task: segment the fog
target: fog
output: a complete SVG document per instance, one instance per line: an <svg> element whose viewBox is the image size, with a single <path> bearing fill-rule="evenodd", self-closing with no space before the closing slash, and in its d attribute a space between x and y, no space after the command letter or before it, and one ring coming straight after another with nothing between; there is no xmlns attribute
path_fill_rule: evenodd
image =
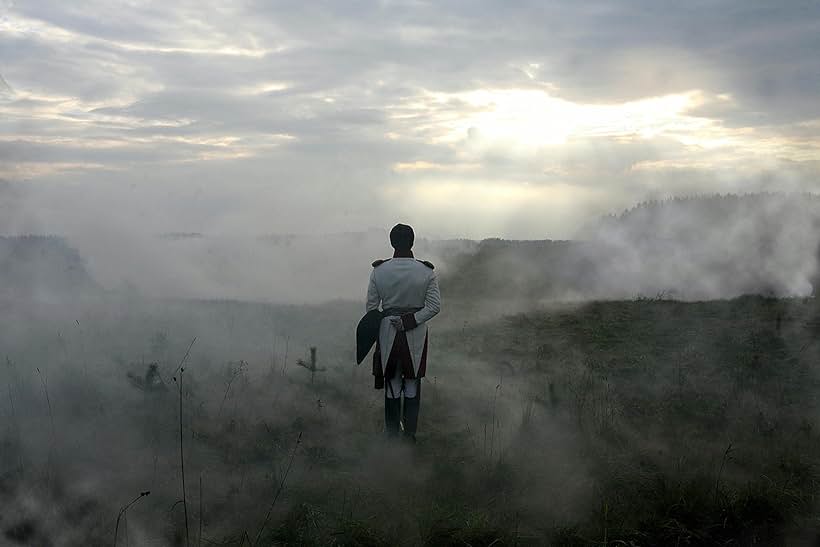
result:
<svg viewBox="0 0 820 547"><path fill-rule="evenodd" d="M191 233L131 235L112 248L59 237L9 236L2 239L2 379L5 389L2 465L3 534L12 544L73 545L108 543L116 527L120 545L185 545L185 510L190 541L241 543L261 536L263 543L307 544L339 536L433 544L472 536L478 543L529 537L537 544L581 526L585 534L599 534L596 505L642 484L633 458L648 458L654 471L687 483L714 472L714 459L731 441L739 452L738 463L724 463L728 490L769 465L749 427L783 436L790 455L800 455L804 441L790 435L820 415L793 416L784 400L809 401L815 376L807 364L818 352L803 339L813 313L806 303L815 269L817 198L811 195L714 196L644 205L590 223L580 241L418 240L416 256L435 261L445 306L432 323L431 356L417 447L386 444L382 437L382 392L373 392L368 360L355 366L353 330L363 310L364 288L372 259L389 256L386 230L324 236L268 235L244 237ZM644 407L671 401L661 412L675 427L645 420ZM720 428L732 441L697 433L702 423ZM668 454L686 453L688 468L676 469ZM317 348L318 372L306 371L311 346ZM674 428L691 428L692 439L675 438ZM755 364L762 359L781 363L769 372ZM399 518L390 507L418 503ZM764 294L763 300L727 300L743 294ZM804 528L792 526L777 533L798 537ZM480 499L499 520L471 502ZM630 517L615 511L612 518L626 524ZM739 318L716 324L725 313Z"/></svg>
<svg viewBox="0 0 820 547"><path fill-rule="evenodd" d="M0 545L73 546L305 546L736 545L809 546L819 544L820 316L815 296L820 279L820 80L820 3L773 4L735 0L660 5L652 1L302 2L0 0ZM417 442L385 438L384 393L373 389L371 356L355 365L355 336L373 260L391 258L388 230L399 221L415 227L415 258L433 262L442 293L442 312L432 319Z"/></svg>
<svg viewBox="0 0 820 547"><path fill-rule="evenodd" d="M458 296L479 296L478 300L515 301L514 307L541 302L664 296L687 300L729 298L749 293L798 296L812 295L820 228L820 206L816 195L804 193L767 193L744 195L708 195L647 202L599 217L590 217L569 240L440 239L426 236L421 226L414 253L420 258L435 263L437 273ZM50 283L63 290L68 288L58 271L70 266L89 278L83 282L108 291L134 291L151 298L229 299L287 304L316 304L332 300L359 300L362 296L372 260L391 256L386 227L355 232L319 234L281 233L230 234L207 232L158 232L149 225L132 225L110 218L94 218L84 225L72 225L67 232L37 231L40 225L14 221L32 208L23 191L15 193L16 185L6 185L6 235L31 234L57 234L75 256L45 258L19 245L26 258L7 261L8 276L26 277L37 270L50 272ZM478 278L485 291L476 295L471 285ZM26 290L47 284L31 279ZM11 274L27 267L33 272Z"/></svg>
<svg viewBox="0 0 820 547"><path fill-rule="evenodd" d="M129 512L119 531L137 545L174 545L183 542L183 519L180 505L179 426L183 427L189 511L194 523L204 518L205 538L237 539L246 531L252 536L263 523L265 508L277 490L292 451L298 448L285 495L278 501L271 528L278 528L289 510L316 496L366 519L397 494L380 487L389 483L418 494L446 479L436 461L419 461L403 446L382 445L380 393L373 394L369 367L353 365L352 332L362 304L275 307L222 301L153 300L125 293L54 302L5 300L3 330L5 401L3 505L14 509L3 514L5 539L32 544L79 545L112 537L118 510L142 491L152 492ZM425 388L426 414L432 417L439 407L443 421L430 419L426 434L447 439L446 423L456 425L462 443L478 446L488 455L505 450L513 430L497 431L489 442L486 431L494 370L471 363L471 374L462 382L462 365L454 361L439 369ZM549 431L568 436L569 444L544 447L541 457L564 462L572 448L572 433L556 423ZM306 359L310 345L318 345L321 370L314 385L296 359ZM518 403L500 401L492 411L496 422L517 422ZM143 381L148 363L156 362L163 387L151 391ZM177 382L183 380L183 421L179 424ZM413 465L413 472L393 480L397 465ZM559 483L570 478L547 476L540 488ZM204 515L199 510L198 478L202 477ZM510 391L518 398L517 384L508 382ZM468 484L477 470L465 469ZM557 512L563 515L575 506L569 504ZM583 466L573 465L574 473L583 475ZM178 374L186 349L194 342ZM453 405L444 402L458 393ZM463 486L453 485L455 496Z"/></svg>

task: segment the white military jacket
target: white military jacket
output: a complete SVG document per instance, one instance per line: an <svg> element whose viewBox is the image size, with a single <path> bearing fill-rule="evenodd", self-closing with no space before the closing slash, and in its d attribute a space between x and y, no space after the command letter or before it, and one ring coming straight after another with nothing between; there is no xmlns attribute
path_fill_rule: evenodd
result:
<svg viewBox="0 0 820 547"><path fill-rule="evenodd" d="M431 264L411 258L394 258L384 261L376 261L370 276L367 294L366 311L378 309L381 304L381 310L418 309L412 314L411 325L415 321L416 327L405 330L414 370L416 377L424 376L424 367L419 370L427 343L428 327L426 323L440 311L440 292L436 275ZM389 320L389 316L385 316L381 321L379 333L379 345L382 367L386 365L397 331Z"/></svg>

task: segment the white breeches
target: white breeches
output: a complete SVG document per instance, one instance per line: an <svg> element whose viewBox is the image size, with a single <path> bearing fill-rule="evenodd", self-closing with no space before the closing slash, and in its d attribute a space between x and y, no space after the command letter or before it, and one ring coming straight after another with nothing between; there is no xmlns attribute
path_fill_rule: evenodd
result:
<svg viewBox="0 0 820 547"><path fill-rule="evenodd" d="M401 397L402 393L404 394L405 398L414 398L417 396L420 379L402 379L401 374L400 367L396 367L396 375L391 379L385 379L385 392L387 398L394 399Z"/></svg>

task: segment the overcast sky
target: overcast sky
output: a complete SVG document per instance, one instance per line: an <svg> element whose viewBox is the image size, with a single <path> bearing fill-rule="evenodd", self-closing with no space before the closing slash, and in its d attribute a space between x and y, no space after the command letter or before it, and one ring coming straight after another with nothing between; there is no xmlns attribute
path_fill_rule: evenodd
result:
<svg viewBox="0 0 820 547"><path fill-rule="evenodd" d="M426 237L566 238L593 215L621 209L646 198L709 192L818 190L820 163L820 1L798 1L478 1L114 1L0 0L0 178L1 232L177 231L238 234L281 232L318 233L384 228L402 220Z"/></svg>

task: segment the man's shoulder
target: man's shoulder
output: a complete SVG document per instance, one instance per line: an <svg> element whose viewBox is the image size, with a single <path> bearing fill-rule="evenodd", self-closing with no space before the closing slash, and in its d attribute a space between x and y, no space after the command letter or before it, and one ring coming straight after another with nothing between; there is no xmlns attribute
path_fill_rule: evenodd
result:
<svg viewBox="0 0 820 547"><path fill-rule="evenodd" d="M428 269L432 270L436 267L431 262L424 260L416 259L416 263L423 265ZM388 258L389 259L379 259L372 262L372 267L377 268L382 265L389 262L392 259Z"/></svg>

